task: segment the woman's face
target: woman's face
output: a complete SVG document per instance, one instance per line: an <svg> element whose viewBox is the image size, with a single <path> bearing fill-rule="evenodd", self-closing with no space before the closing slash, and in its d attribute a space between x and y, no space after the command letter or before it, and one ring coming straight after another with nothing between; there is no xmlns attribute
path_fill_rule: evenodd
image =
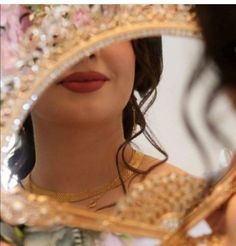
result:
<svg viewBox="0 0 236 246"><path fill-rule="evenodd" d="M129 100L133 88L135 73L135 57L132 45L128 40L123 42L115 43L100 50L90 57L83 60L64 74L62 78L56 83L51 86L43 94L39 99L32 111L33 118L41 118L41 120L62 124L93 124L104 123L121 116L124 108Z"/></svg>

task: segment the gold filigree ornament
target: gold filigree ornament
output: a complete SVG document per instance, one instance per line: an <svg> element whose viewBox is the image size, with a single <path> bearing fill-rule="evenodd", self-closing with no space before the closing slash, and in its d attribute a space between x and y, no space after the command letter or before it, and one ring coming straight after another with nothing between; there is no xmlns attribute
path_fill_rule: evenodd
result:
<svg viewBox="0 0 236 246"><path fill-rule="evenodd" d="M129 195L120 200L117 206L117 216L122 218L124 220L133 220L155 226L160 233L159 239L165 239L170 234L180 227L183 221L183 219L191 209L195 207L203 197L204 192L208 184L204 181L196 178L184 173L172 173L165 173L161 175L157 174L150 176L140 183L135 184L130 191Z"/></svg>
<svg viewBox="0 0 236 246"><path fill-rule="evenodd" d="M36 7L31 5L29 18L31 25L21 38L17 46L11 46L16 55L14 65L8 72L2 71L1 84L1 176L6 175L9 146L12 138L17 134L22 125L24 120L39 97L48 87L62 76L64 72L84 58L115 41L127 40L146 37L165 35L169 35L196 38L200 38L201 34L192 7L187 5L45 5ZM66 203L59 203L51 198L29 193L20 188L8 189L1 178L1 219L11 224L23 224L39 227L49 227L59 225L71 226L100 231L118 232L157 238L162 234L164 228L158 228L156 224L146 220L137 222L135 216L126 216L125 210L117 212L117 216L110 216L85 210ZM187 182L191 190L192 181L185 177L180 177L179 182ZM161 224L165 227L168 220L164 220ZM186 201L193 199L193 197L186 197ZM199 193L201 184L197 184ZM177 177L171 176L166 178L172 179ZM127 198L134 196L132 192ZM176 221L178 225L179 220L177 215ZM144 185L148 185L148 180Z"/></svg>

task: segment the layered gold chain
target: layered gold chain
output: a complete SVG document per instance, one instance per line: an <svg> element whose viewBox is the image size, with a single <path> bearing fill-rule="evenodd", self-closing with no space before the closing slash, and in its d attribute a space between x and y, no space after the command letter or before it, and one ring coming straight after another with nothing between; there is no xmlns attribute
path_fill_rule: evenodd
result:
<svg viewBox="0 0 236 246"><path fill-rule="evenodd" d="M29 191L36 194L44 195L49 196L61 202L78 202L84 200L103 194L108 191L117 187L121 184L120 178L118 176L111 181L112 182L106 183L107 184L92 189L88 189L84 191L77 193L55 192L55 191L48 190L39 186L33 182L33 181L30 174L26 179L24 183L24 188ZM144 154L140 152L134 151L133 155L130 162L130 165L135 168L138 168L142 161ZM121 175L124 182L128 180L133 174L134 176L134 172L126 168L122 170Z"/></svg>

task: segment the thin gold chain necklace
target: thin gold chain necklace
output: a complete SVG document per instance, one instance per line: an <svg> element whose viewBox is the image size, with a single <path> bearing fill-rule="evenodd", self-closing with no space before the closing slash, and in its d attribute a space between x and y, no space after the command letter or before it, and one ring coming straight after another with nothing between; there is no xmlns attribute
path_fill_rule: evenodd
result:
<svg viewBox="0 0 236 246"><path fill-rule="evenodd" d="M30 174L24 183L24 188L29 191L36 194L44 195L49 196L59 201L60 202L77 202L85 200L93 197L98 196L105 193L106 192L117 187L121 184L119 177L117 177L110 182L102 186L97 187L94 189L88 189L84 191L77 193L56 192L45 189L41 187L40 187L32 181L31 176ZM134 151L134 153L131 159L130 164L133 168L138 168L142 161L144 154L140 152ZM134 173L134 172L128 169L124 169L121 173L124 182L128 180ZM91 204L90 208L94 207L94 204Z"/></svg>

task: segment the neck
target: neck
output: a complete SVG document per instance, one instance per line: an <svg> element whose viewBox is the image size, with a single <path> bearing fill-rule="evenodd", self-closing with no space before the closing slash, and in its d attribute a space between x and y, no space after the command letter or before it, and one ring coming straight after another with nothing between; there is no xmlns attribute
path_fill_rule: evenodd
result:
<svg viewBox="0 0 236 246"><path fill-rule="evenodd" d="M117 171L115 158L118 148L124 141L121 119L117 125L117 120L112 123L87 128L79 127L70 127L53 123L41 121L40 119L33 117L34 133L36 156L36 163L31 175L35 183L50 190L61 192L80 192L86 189L93 188L111 181L118 175ZM125 157L127 161L131 158L132 150L130 146L125 153ZM119 161L122 167L121 157Z"/></svg>
<svg viewBox="0 0 236 246"><path fill-rule="evenodd" d="M124 141L121 119L117 125L117 119L109 124L83 128L84 127L70 127L63 125L50 124L33 117L34 133L36 152L36 163L31 175L35 183L50 190L61 192L80 192L86 189L94 188L112 181L118 175L117 171L115 158L118 148ZM127 161L131 158L132 150L130 146L125 153L125 157ZM119 157L119 165L123 166L121 159Z"/></svg>

